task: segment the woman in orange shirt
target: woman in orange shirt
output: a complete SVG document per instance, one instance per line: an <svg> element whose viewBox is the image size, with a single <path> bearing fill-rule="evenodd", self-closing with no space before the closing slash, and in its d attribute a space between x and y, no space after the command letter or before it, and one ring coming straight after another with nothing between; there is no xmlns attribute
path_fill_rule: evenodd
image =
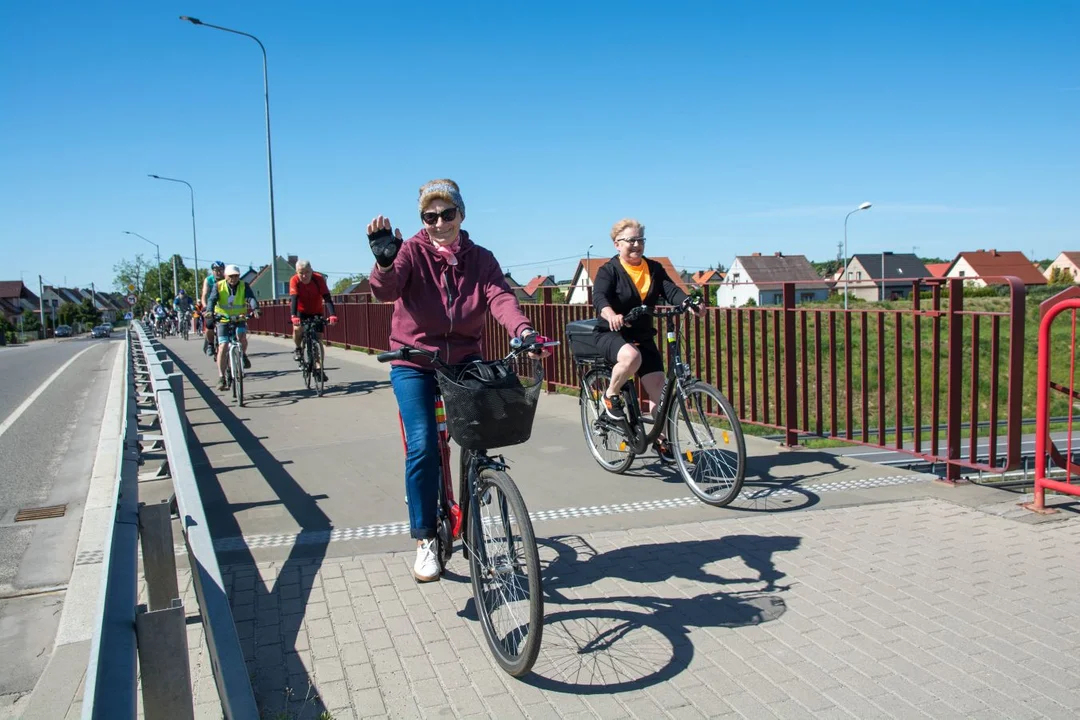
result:
<svg viewBox="0 0 1080 720"><path fill-rule="evenodd" d="M611 420L622 421L626 417L620 392L623 385L633 375L637 375L649 397L649 412L653 412L664 385L663 359L656 342L656 330L651 316L645 316L630 325L624 323L623 315L638 305L654 307L662 300L671 305L681 304L687 296L670 277L661 264L644 256L645 228L639 221L630 218L617 221L611 231L611 237L618 254L598 270L593 289L593 303L601 319L607 322L610 332L601 332L596 343L613 367L610 384L603 399L604 412ZM675 459L665 438L658 440L654 448L662 459L669 462Z"/></svg>

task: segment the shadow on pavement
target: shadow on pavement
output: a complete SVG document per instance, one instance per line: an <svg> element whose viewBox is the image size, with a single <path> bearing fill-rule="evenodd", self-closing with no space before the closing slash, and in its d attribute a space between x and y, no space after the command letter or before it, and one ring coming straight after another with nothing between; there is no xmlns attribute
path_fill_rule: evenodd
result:
<svg viewBox="0 0 1080 720"><path fill-rule="evenodd" d="M326 384L323 396L319 397L314 389L308 389L301 386L296 390L279 391L264 393L248 393L245 389L245 407L260 408L276 407L290 405L309 399L316 401L371 393L379 389L390 386L389 381L377 381L367 380L344 383L334 383L332 380Z"/></svg>
<svg viewBox="0 0 1080 720"><path fill-rule="evenodd" d="M777 583L786 576L775 568L773 555L799 548L799 537L739 535L716 539L632 546L597 554L580 535L538 539L542 557L556 556L542 565L546 610L542 651L534 670L524 681L541 689L578 694L608 694L641 689L672 679L689 666L697 649L690 635L693 628L706 629L696 642L707 642L706 653L721 645L709 628L732 628L774 621L787 611L781 594L791 586ZM690 597L659 597L645 588L642 595L624 595L625 583L654 584L687 592L689 583L728 587ZM755 577L723 577L706 571L708 564L739 557ZM602 594L587 597L578 589L593 586ZM739 585L750 586L745 589L727 589Z"/></svg>
<svg viewBox="0 0 1080 720"><path fill-rule="evenodd" d="M230 551L231 581L226 580L241 642L253 681L253 687L261 714L291 712L301 707L305 716L319 717L327 709L317 695L315 680L308 672L296 646L315 577L325 556L327 542L305 542L302 558L297 551L301 543L294 543L287 559L280 565L276 577L264 580L255 568L256 561L247 548ZM318 498L307 493L272 454L192 368L175 354L170 353L176 364L261 475L304 534L324 532L328 539L332 525L317 503ZM201 495L213 537L239 537L243 534L235 514L237 510L227 498L219 478L225 469L213 468L200 443L190 443L189 448Z"/></svg>

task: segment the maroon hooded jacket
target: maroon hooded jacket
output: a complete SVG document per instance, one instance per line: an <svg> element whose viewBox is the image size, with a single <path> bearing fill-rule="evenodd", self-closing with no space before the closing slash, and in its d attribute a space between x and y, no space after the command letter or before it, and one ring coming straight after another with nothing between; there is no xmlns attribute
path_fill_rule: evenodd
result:
<svg viewBox="0 0 1080 720"><path fill-rule="evenodd" d="M444 254L439 253L424 229L402 244L392 266L384 269L376 263L370 277L371 293L382 302L394 302L390 336L391 349L398 349L404 344L438 352L441 360L453 364L481 354L481 340L487 310L514 337L533 325L520 310L516 297L505 281L501 268L490 251L472 242L465 231L461 231L456 267L449 265ZM423 368L432 367L426 358L415 358L411 361L397 360L392 364Z"/></svg>

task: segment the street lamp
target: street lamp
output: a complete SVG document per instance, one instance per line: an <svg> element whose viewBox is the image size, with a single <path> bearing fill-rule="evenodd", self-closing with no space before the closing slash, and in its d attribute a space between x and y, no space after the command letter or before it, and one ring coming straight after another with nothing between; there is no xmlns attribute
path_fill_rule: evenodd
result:
<svg viewBox="0 0 1080 720"><path fill-rule="evenodd" d="M870 202L864 202L857 208L851 211L845 216L844 227L844 263L841 271L844 277L844 309L848 310L848 274L847 270L848 258L847 231L847 226L848 218L853 214L860 211L869 209L872 206Z"/></svg>
<svg viewBox="0 0 1080 720"><path fill-rule="evenodd" d="M199 286L199 265L198 261L196 231L195 216L194 195L192 186L187 181L161 176L154 174L148 174L150 178L179 183L185 184L188 187L190 195L193 241L194 258L195 268L195 285L193 298L200 298Z"/></svg>
<svg viewBox="0 0 1080 720"><path fill-rule="evenodd" d="M269 100L267 65L267 57L265 47L257 37L248 33L203 22L196 18L185 16L180 16L181 20L196 25L216 29L250 38L258 44L263 54L264 88L266 135L267 159L268 166L270 221L272 248L272 257L270 266L272 287L271 298L276 300L278 296L278 289L276 259L276 233L273 180Z"/></svg>
<svg viewBox="0 0 1080 720"><path fill-rule="evenodd" d="M160 249L157 243L153 242L141 235L130 231L122 231L123 233L135 236L145 241L154 246L157 250L157 265L158 263L157 271L159 290L158 297L163 297L163 295L161 280L161 270Z"/></svg>

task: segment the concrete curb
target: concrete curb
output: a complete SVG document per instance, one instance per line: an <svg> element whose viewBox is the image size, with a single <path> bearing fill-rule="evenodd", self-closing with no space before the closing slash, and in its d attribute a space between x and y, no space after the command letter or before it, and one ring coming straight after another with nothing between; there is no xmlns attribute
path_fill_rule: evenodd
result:
<svg viewBox="0 0 1080 720"><path fill-rule="evenodd" d="M121 451L123 418L122 413L126 345L117 351L105 405L97 449L82 519L75 561L64 602L51 659L34 688L22 719L27 720L39 718L46 720L80 717L82 692L103 575L103 553L105 541L113 522L112 508L117 466Z"/></svg>

